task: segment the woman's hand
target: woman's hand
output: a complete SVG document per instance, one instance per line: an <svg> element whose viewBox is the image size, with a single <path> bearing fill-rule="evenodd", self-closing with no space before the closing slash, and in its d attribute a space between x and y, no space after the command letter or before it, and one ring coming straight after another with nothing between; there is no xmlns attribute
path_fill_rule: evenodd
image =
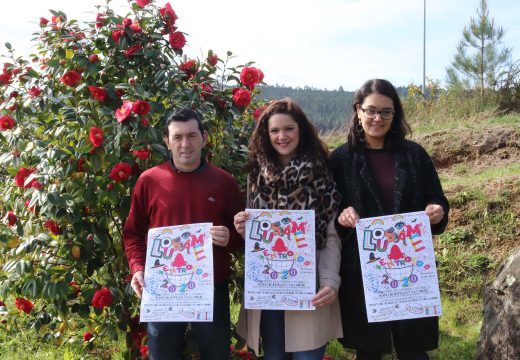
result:
<svg viewBox="0 0 520 360"><path fill-rule="evenodd" d="M249 218L249 213L245 211L241 211L234 216L234 225L237 232L244 238L245 238L245 224L246 222Z"/></svg>
<svg viewBox="0 0 520 360"><path fill-rule="evenodd" d="M345 227L354 228L356 224L359 220L359 216L355 209L353 207L349 207L345 209L344 209L339 216L338 219L339 224Z"/></svg>
<svg viewBox="0 0 520 360"><path fill-rule="evenodd" d="M334 303L336 300L336 292L332 287L328 286L323 286L325 287L320 288L318 292L312 299L312 304L317 308L325 306Z"/></svg>
<svg viewBox="0 0 520 360"><path fill-rule="evenodd" d="M426 214L429 218L430 222L432 225L437 224L442 220L444 215L444 211L443 207L437 204L430 204L426 206L425 211Z"/></svg>

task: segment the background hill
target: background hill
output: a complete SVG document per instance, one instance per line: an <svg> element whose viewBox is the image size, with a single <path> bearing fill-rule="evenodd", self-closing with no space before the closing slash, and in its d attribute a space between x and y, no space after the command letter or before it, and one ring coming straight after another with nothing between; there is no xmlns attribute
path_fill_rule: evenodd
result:
<svg viewBox="0 0 520 360"><path fill-rule="evenodd" d="M307 86L294 88L281 85L268 85L259 87L261 91L259 97L266 100L277 99L288 97L292 99L305 111L321 133L339 129L345 128L350 120L352 100L355 91L346 91L341 87L336 90L319 89ZM407 88L399 86L398 91L402 97L407 95Z"/></svg>

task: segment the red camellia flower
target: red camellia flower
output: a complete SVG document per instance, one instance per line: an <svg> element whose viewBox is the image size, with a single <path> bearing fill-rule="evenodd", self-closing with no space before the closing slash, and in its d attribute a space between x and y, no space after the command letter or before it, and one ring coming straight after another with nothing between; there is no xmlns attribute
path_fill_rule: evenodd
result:
<svg viewBox="0 0 520 360"><path fill-rule="evenodd" d="M257 84L259 81L260 75L258 71L255 67L244 67L241 72L240 77L240 81L246 86L250 88Z"/></svg>
<svg viewBox="0 0 520 360"><path fill-rule="evenodd" d="M26 188L31 188L33 184L32 184L34 180L27 184L25 184L26 180L32 173L36 171L36 169L34 168L29 168L21 167L17 172L14 179L18 187L28 189Z"/></svg>
<svg viewBox="0 0 520 360"><path fill-rule="evenodd" d="M135 150L132 151L135 156L142 160L144 160L148 158L150 156L151 152L149 149L145 148L141 149Z"/></svg>
<svg viewBox="0 0 520 360"><path fill-rule="evenodd" d="M125 50L125 56L128 57L135 55L144 48L143 47L143 46L139 44L136 44L130 47Z"/></svg>
<svg viewBox="0 0 520 360"><path fill-rule="evenodd" d="M81 80L81 75L77 72L74 70L68 70L60 79L60 81L64 84L73 87Z"/></svg>
<svg viewBox="0 0 520 360"><path fill-rule="evenodd" d="M257 69L259 76L259 82L262 82L264 78L264 73L259 69Z"/></svg>
<svg viewBox="0 0 520 360"><path fill-rule="evenodd" d="M40 17L40 25L42 26L46 26L48 24L49 20L43 17Z"/></svg>
<svg viewBox="0 0 520 360"><path fill-rule="evenodd" d="M135 1L138 6L142 8L149 4L151 0L137 0Z"/></svg>
<svg viewBox="0 0 520 360"><path fill-rule="evenodd" d="M91 144L95 147L100 147L103 143L104 138L103 135L103 131L101 128L93 127L90 130L89 137Z"/></svg>
<svg viewBox="0 0 520 360"><path fill-rule="evenodd" d="M140 348L140 352L141 356L146 357L144 358L148 358L149 354L149 346L147 345L142 345Z"/></svg>
<svg viewBox="0 0 520 360"><path fill-rule="evenodd" d="M85 331L83 335L83 338L84 342L89 342L93 337L93 336L90 332L86 331Z"/></svg>
<svg viewBox="0 0 520 360"><path fill-rule="evenodd" d="M171 28L175 23L175 22L178 18L176 14L169 3L166 3L164 7L160 9L160 13L167 25L167 26Z"/></svg>
<svg viewBox="0 0 520 360"><path fill-rule="evenodd" d="M197 72L198 64L196 60L189 60L179 65L179 68L185 72L189 77L193 77L193 75Z"/></svg>
<svg viewBox="0 0 520 360"><path fill-rule="evenodd" d="M176 50L181 50L184 46L186 44L186 40L184 35L180 32L172 32L169 36L169 41L172 48Z"/></svg>
<svg viewBox="0 0 520 360"><path fill-rule="evenodd" d="M147 101L143 100L139 100L135 102L134 102L132 107L132 111L137 114L141 116L145 116L146 115L150 112L151 108L150 104Z"/></svg>
<svg viewBox="0 0 520 360"><path fill-rule="evenodd" d="M142 28L141 28L139 23L138 21L134 21L129 27L130 29L136 33L140 33L142 32Z"/></svg>
<svg viewBox="0 0 520 360"><path fill-rule="evenodd" d="M123 19L123 23L122 21L123 26L128 27L132 24L132 19L128 18Z"/></svg>
<svg viewBox="0 0 520 360"><path fill-rule="evenodd" d="M7 85L8 85L12 77L12 73L8 73L4 72L0 74L0 84Z"/></svg>
<svg viewBox="0 0 520 360"><path fill-rule="evenodd" d="M24 204L24 206L29 210L27 211L34 212L35 212L35 206L31 207L30 206L30 201L31 200L27 199Z"/></svg>
<svg viewBox="0 0 520 360"><path fill-rule="evenodd" d="M89 62L94 63L98 61L99 59L98 55L96 54L92 54L88 56L88 58Z"/></svg>
<svg viewBox="0 0 520 360"><path fill-rule="evenodd" d="M59 225L54 221L50 219L44 223L44 228L45 228L50 231L55 235L60 235L61 233L61 229Z"/></svg>
<svg viewBox="0 0 520 360"><path fill-rule="evenodd" d="M124 102L121 108L117 109L115 113L116 118L119 123L121 123L127 119L130 115L132 111L133 107L133 103L131 102Z"/></svg>
<svg viewBox="0 0 520 360"><path fill-rule="evenodd" d="M32 99L33 98L39 96L41 94L42 90L36 86L32 86L28 91L28 93Z"/></svg>
<svg viewBox="0 0 520 360"><path fill-rule="evenodd" d="M209 95L213 93L213 89L210 83L203 83L201 84L200 85L201 97L204 99L206 99Z"/></svg>
<svg viewBox="0 0 520 360"><path fill-rule="evenodd" d="M98 13L96 17L95 23L95 27L98 29L102 27L105 23L105 21L104 14Z"/></svg>
<svg viewBox="0 0 520 360"><path fill-rule="evenodd" d="M125 94L124 90L122 89L116 89L115 91L115 95L120 98L121 97Z"/></svg>
<svg viewBox="0 0 520 360"><path fill-rule="evenodd" d="M141 118L141 123L144 127L148 127L150 125L150 121L148 119L144 118L142 120Z"/></svg>
<svg viewBox="0 0 520 360"><path fill-rule="evenodd" d="M209 56L208 55L207 61L210 65L215 66L218 62L218 58L217 54L213 53Z"/></svg>
<svg viewBox="0 0 520 360"><path fill-rule="evenodd" d="M0 131L4 131L9 130L13 128L15 124L15 119L8 115L4 115L0 117Z"/></svg>
<svg viewBox="0 0 520 360"><path fill-rule="evenodd" d="M104 102L107 100L108 96L108 91L101 87L92 86L88 86L88 88L91 94L94 98L100 102Z"/></svg>
<svg viewBox="0 0 520 360"><path fill-rule="evenodd" d="M118 163L111 169L109 177L113 180L117 182L127 181L132 171L132 167L129 164L125 163Z"/></svg>
<svg viewBox="0 0 520 360"><path fill-rule="evenodd" d="M92 306L95 308L101 309L105 307L105 306L109 306L112 303L113 297L109 289L105 287L103 287L103 288L95 292L93 297L92 300Z"/></svg>
<svg viewBox="0 0 520 360"><path fill-rule="evenodd" d="M233 103L238 107L242 108L246 107L250 104L251 100L251 93L247 90L243 89L239 89L235 91L234 92L233 99Z"/></svg>
<svg viewBox="0 0 520 360"><path fill-rule="evenodd" d="M258 121L263 111L264 111L266 107L265 105L260 107L259 107L254 110L253 114L253 118L257 121Z"/></svg>
<svg viewBox="0 0 520 360"><path fill-rule="evenodd" d="M22 298L16 298L15 303L15 305L19 311L22 311L28 314L31 312L34 306L32 302L26 299Z"/></svg>
<svg viewBox="0 0 520 360"><path fill-rule="evenodd" d="M43 186L38 180L34 179L31 183L31 187L39 190L43 188Z"/></svg>
<svg viewBox="0 0 520 360"><path fill-rule="evenodd" d="M84 167L85 159L81 157L81 158L78 159L77 164L77 171L79 172L83 172L85 171Z"/></svg>
<svg viewBox="0 0 520 360"><path fill-rule="evenodd" d="M14 225L15 224L17 220L17 216L15 215L13 211L9 211L7 215L8 225L10 227Z"/></svg>
<svg viewBox="0 0 520 360"><path fill-rule="evenodd" d="M118 43L120 38L120 37L125 35L125 31L122 29L118 29L120 30L116 30L112 31L112 32L111 36L114 41L114 42Z"/></svg>

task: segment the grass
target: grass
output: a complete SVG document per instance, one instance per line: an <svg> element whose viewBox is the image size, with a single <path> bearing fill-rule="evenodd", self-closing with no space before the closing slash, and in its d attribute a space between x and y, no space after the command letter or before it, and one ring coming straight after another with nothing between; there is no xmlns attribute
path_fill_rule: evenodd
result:
<svg viewBox="0 0 520 360"><path fill-rule="evenodd" d="M443 315L440 319L440 341L438 350L430 352L431 360L443 360L447 359L460 360L469 360L474 358L480 328L481 310L481 303L480 298L452 297L444 293L442 297ZM7 332L4 326L0 331L0 360L48 360L65 359L64 354L68 352L67 359L74 360L106 359L115 360L123 360L121 350L125 345L121 342L115 342L106 340L96 343L100 352L88 352L84 349L80 340L69 342L61 346L57 346L51 343L44 343L37 341L38 337L34 330L20 331L13 329ZM326 354L333 360L349 360L353 358L354 352L344 349L339 342L335 341L328 344ZM384 360L397 360L396 356L394 354L385 356ZM237 314L239 307L233 303L231 311Z"/></svg>
<svg viewBox="0 0 520 360"><path fill-rule="evenodd" d="M444 173L440 176L443 187L448 188L457 186L460 187L468 187L481 186L493 180L513 176L520 176L520 163L517 163L504 166L498 166L490 167L480 171L473 171L469 165L465 164L456 164L454 171L449 174Z"/></svg>

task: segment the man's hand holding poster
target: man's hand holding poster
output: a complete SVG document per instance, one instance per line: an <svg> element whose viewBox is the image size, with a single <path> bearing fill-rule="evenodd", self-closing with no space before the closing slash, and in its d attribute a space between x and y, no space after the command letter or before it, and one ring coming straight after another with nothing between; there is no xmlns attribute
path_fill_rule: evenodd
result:
<svg viewBox="0 0 520 360"><path fill-rule="evenodd" d="M144 278L145 284L141 303L140 320L144 322L152 321L157 322L200 322L213 320L213 292L214 288L212 240L210 232L211 222L185 225L153 228L148 231L147 253Z"/></svg>
<svg viewBox="0 0 520 360"><path fill-rule="evenodd" d="M316 290L316 262L315 239L315 216L313 210L263 210L245 209L249 214L249 219L246 223L245 238L245 288L244 293L246 309L310 310L315 309L311 302Z"/></svg>
<svg viewBox="0 0 520 360"><path fill-rule="evenodd" d="M356 226L366 305L367 316L369 322L377 322L426 317L441 315L442 311L431 231L428 216L423 212L410 213L361 219Z"/></svg>

